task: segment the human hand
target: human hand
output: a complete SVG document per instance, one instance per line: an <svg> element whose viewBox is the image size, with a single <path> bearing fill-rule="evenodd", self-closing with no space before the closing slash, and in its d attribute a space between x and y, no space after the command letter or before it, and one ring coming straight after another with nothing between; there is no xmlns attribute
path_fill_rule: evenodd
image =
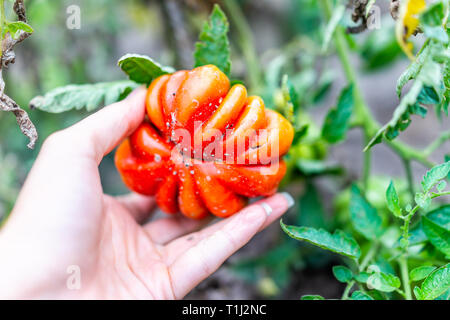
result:
<svg viewBox="0 0 450 320"><path fill-rule="evenodd" d="M288 194L277 194L249 206L229 219L223 220L199 230L212 220L206 219L201 221L191 220L179 215L148 222L154 203L154 199L135 194L119 197L113 197L103 194L98 167L103 157L114 149L117 144L134 131L144 118L145 88L138 88L125 100L107 107L69 128L54 134L46 140L34 165L23 187L10 217L0 232L0 298L75 298L124 299L130 298L181 299L200 282L211 274L231 255L244 245L257 233L279 218L294 202ZM72 279L74 286L69 285Z"/></svg>

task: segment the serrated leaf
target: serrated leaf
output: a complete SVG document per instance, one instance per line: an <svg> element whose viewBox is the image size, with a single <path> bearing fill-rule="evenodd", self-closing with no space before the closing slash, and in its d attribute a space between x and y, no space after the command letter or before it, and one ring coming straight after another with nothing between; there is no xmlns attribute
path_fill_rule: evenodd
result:
<svg viewBox="0 0 450 320"><path fill-rule="evenodd" d="M301 297L301 300L325 300L325 298L319 295L305 295Z"/></svg>
<svg viewBox="0 0 450 320"><path fill-rule="evenodd" d="M380 272L376 272L372 274L368 278L367 282L367 286L370 288L376 289L376 290L384 292L391 292L400 287L401 283L399 278L394 275L386 273Z"/></svg>
<svg viewBox="0 0 450 320"><path fill-rule="evenodd" d="M138 84L132 81L118 81L114 82L106 82L93 84L75 85L70 85L54 89L43 96L34 97L30 102L30 108L35 108L52 113L59 113L68 111L74 109L78 110L84 108L88 111L91 111L99 107L119 101L125 98L134 88L138 87Z"/></svg>
<svg viewBox="0 0 450 320"><path fill-rule="evenodd" d="M330 109L326 117L322 130L322 135L328 142L332 143L336 143L341 141L345 139L346 133L349 127L351 115L352 115L354 103L353 96L353 85L349 85L349 86L343 89L338 100L336 108Z"/></svg>
<svg viewBox="0 0 450 320"><path fill-rule="evenodd" d="M354 300L374 300L371 296L361 291L357 291L359 290L352 292L351 299Z"/></svg>
<svg viewBox="0 0 450 320"><path fill-rule="evenodd" d="M402 216L402 212L399 201L399 198L393 182L392 179L386 193L386 197L388 209L397 217L401 217Z"/></svg>
<svg viewBox="0 0 450 320"><path fill-rule="evenodd" d="M398 106L395 110L393 115L390 121L383 126L374 136L365 148L365 151L369 149L376 144L381 142L382 138L385 137L389 140L391 140L398 136L399 132L405 130L409 125L411 121L410 116L413 112L418 97L423 87L421 82L417 80L414 83L408 93L403 97Z"/></svg>
<svg viewBox="0 0 450 320"><path fill-rule="evenodd" d="M449 231L450 231L450 204L448 204L442 206L427 213L426 217L432 221L436 224Z"/></svg>
<svg viewBox="0 0 450 320"><path fill-rule="evenodd" d="M438 192L442 192L446 187L447 185L446 181L440 181L436 187L436 188Z"/></svg>
<svg viewBox="0 0 450 320"><path fill-rule="evenodd" d="M119 59L118 62L119 67L128 75L129 79L134 81L138 83L146 84L150 84L154 79L160 76L165 74L169 74L175 72L174 68L167 66L163 66L155 61L151 58L147 56L143 55L135 54L126 54Z"/></svg>
<svg viewBox="0 0 450 320"><path fill-rule="evenodd" d="M323 229L318 229L307 227L286 226L282 221L280 223L283 230L285 232L291 237L298 240L303 240L327 250L329 250L338 254L346 256L353 259L358 259L361 253L359 246L354 238L340 230L337 230L332 234Z"/></svg>
<svg viewBox="0 0 450 320"><path fill-rule="evenodd" d="M421 183L424 192L428 192L441 180L446 178L450 172L450 161L448 161L444 163L436 166L429 170L425 175Z"/></svg>
<svg viewBox="0 0 450 320"><path fill-rule="evenodd" d="M444 43L448 43L448 36L446 31L442 25L446 14L443 2L437 2L430 5L420 16L420 24L422 29L428 38L431 38Z"/></svg>
<svg viewBox="0 0 450 320"><path fill-rule="evenodd" d="M359 188L354 184L351 188L350 211L350 217L353 225L357 231L367 239L374 239L381 235L382 231L382 220L377 211L365 198L362 194Z"/></svg>
<svg viewBox="0 0 450 320"><path fill-rule="evenodd" d="M425 233L428 239L433 245L437 249L443 253L447 256L450 256L450 232L444 228L438 225L426 217L422 217L422 226Z"/></svg>
<svg viewBox="0 0 450 320"><path fill-rule="evenodd" d="M230 75L231 66L229 42L227 36L229 25L226 15L224 13L216 3L208 20L204 25L199 37L200 41L196 43L195 53L194 51L195 67L209 64L213 64L223 71L226 75Z"/></svg>
<svg viewBox="0 0 450 320"><path fill-rule="evenodd" d="M318 228L325 226L325 221L324 219L325 215L321 200L319 195L313 183L308 183L304 195L300 198L299 205L299 211L298 218L296 222L299 225Z"/></svg>
<svg viewBox="0 0 450 320"><path fill-rule="evenodd" d="M342 266L334 266L332 269L333 274L338 281L344 283L346 283L353 279L353 274L351 270L346 267Z"/></svg>
<svg viewBox="0 0 450 320"><path fill-rule="evenodd" d="M431 300L435 299L450 289L450 264L447 264L435 270L426 278L422 284L420 291L418 291L419 295L418 297L416 293L416 289L414 289L417 298L421 300Z"/></svg>
<svg viewBox="0 0 450 320"><path fill-rule="evenodd" d="M426 210L427 209L428 209L431 204L431 198L429 194L420 193L416 193L415 197L415 201L417 204L417 205Z"/></svg>
<svg viewBox="0 0 450 320"><path fill-rule="evenodd" d="M409 275L411 281L419 281L425 279L430 273L436 269L436 267L432 266L420 266L411 270Z"/></svg>

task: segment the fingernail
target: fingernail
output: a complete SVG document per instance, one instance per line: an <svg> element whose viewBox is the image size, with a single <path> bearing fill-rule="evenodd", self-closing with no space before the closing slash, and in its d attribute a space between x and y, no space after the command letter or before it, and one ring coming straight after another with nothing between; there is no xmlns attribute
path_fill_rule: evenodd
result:
<svg viewBox="0 0 450 320"><path fill-rule="evenodd" d="M263 202L260 204L262 208L263 208L266 213L267 216L270 216L272 214L273 210L271 206L265 202Z"/></svg>
<svg viewBox="0 0 450 320"><path fill-rule="evenodd" d="M287 202L288 206L288 209L294 206L295 202L293 198L289 193L285 192L281 192L280 194L284 197Z"/></svg>

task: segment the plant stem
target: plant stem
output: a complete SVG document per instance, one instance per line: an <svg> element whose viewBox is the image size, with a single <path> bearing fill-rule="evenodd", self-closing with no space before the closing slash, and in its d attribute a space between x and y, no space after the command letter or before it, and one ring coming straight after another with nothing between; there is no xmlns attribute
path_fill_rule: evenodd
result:
<svg viewBox="0 0 450 320"><path fill-rule="evenodd" d="M363 165L363 174L362 178L363 182L364 191L366 194L369 186L369 181L371 166L371 153L368 149L368 151L364 152L363 157L364 160ZM364 141L365 141L365 145L369 144L370 138L366 133Z"/></svg>
<svg viewBox="0 0 450 320"><path fill-rule="evenodd" d="M450 195L450 191L445 191L447 192L437 193L433 193L431 196L432 199L443 196Z"/></svg>
<svg viewBox="0 0 450 320"><path fill-rule="evenodd" d="M408 300L412 300L412 296L410 283L409 276L408 266L406 257L402 256L398 261L400 266L401 277L402 279L404 290L405 298Z"/></svg>
<svg viewBox="0 0 450 320"><path fill-rule="evenodd" d="M409 190L411 197L412 202L414 199L415 194L414 187L414 183L411 165L411 161L407 159L404 159L402 158L406 174L408 185Z"/></svg>
<svg viewBox="0 0 450 320"><path fill-rule="evenodd" d="M361 263L359 270L361 272L365 270L367 266L373 258L375 255L379 247L380 243L377 241L375 241L367 253L365 257Z"/></svg>
<svg viewBox="0 0 450 320"><path fill-rule="evenodd" d="M253 39L252 32L239 6L235 0L224 0L223 4L229 14L228 15L232 21L237 33L239 37L239 47L240 45L248 70L248 74L250 85L253 90L257 91L261 88L260 80L262 77L258 56L256 52Z"/></svg>
<svg viewBox="0 0 450 320"><path fill-rule="evenodd" d="M404 218L403 231L401 246L403 250L403 254L398 258L398 263L400 267L400 272L402 279L403 285L405 292L405 298L412 301L411 286L409 282L408 260L409 238L409 225L414 215L420 207L416 205ZM433 199L444 196L450 195L450 191L446 191L444 192L431 194L431 198Z"/></svg>
<svg viewBox="0 0 450 320"><path fill-rule="evenodd" d="M427 156L429 156L443 144L448 140L450 140L450 130L448 131L442 132L440 136L433 142L424 150L424 154Z"/></svg>
<svg viewBox="0 0 450 320"><path fill-rule="evenodd" d="M367 266L373 258L375 255L379 247L380 243L377 241L375 241L370 248L360 265L358 265L358 271L360 272L364 271ZM348 295L355 283L355 280L349 281L342 295L341 299L345 300L348 299Z"/></svg>
<svg viewBox="0 0 450 320"><path fill-rule="evenodd" d="M0 0L0 34L3 34L3 29L5 26L6 19L5 16L5 9L4 0ZM0 45L0 57L1 57L3 53L2 50L2 45ZM3 37L2 36L0 40L1 43L3 39Z"/></svg>
<svg viewBox="0 0 450 320"><path fill-rule="evenodd" d="M350 291L354 285L355 284L355 280L351 280L347 285L343 293L341 298L342 300L346 300L348 299L348 295Z"/></svg>

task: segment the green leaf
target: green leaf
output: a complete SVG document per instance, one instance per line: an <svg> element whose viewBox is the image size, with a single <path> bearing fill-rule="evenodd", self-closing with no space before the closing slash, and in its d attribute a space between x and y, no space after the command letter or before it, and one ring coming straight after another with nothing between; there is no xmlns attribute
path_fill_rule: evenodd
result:
<svg viewBox="0 0 450 320"><path fill-rule="evenodd" d="M7 23L6 27L9 32L10 33L12 38L16 40L18 39L20 31L23 31L29 33L33 33L33 31L34 31L32 27L26 23L21 21L17 21L15 22Z"/></svg>
<svg viewBox="0 0 450 320"><path fill-rule="evenodd" d="M446 187L447 186L447 182L445 181L440 181L436 187L436 188L438 192L442 192Z"/></svg>
<svg viewBox="0 0 450 320"><path fill-rule="evenodd" d="M368 287L371 288L384 292L390 292L394 291L398 288L400 287L401 283L399 278L394 275L386 273L381 272L378 272L371 274L368 279L367 282Z"/></svg>
<svg viewBox="0 0 450 320"><path fill-rule="evenodd" d="M359 274L355 275L354 274L354 279L358 282L363 283L365 284L370 276L370 274L366 272L360 272Z"/></svg>
<svg viewBox="0 0 450 320"><path fill-rule="evenodd" d="M436 224L449 231L450 231L450 204L448 204L442 206L427 213L426 217L432 221Z"/></svg>
<svg viewBox="0 0 450 320"><path fill-rule="evenodd" d="M435 300L450 300L450 289L448 290L441 295L436 298Z"/></svg>
<svg viewBox="0 0 450 320"><path fill-rule="evenodd" d="M132 81L118 81L114 82L106 82L93 84L75 85L70 85L54 89L43 96L34 97L30 102L30 108L35 108L52 113L60 113L74 109L78 110L84 108L88 111L91 111L101 106L110 104L124 99L138 84Z"/></svg>
<svg viewBox="0 0 450 320"><path fill-rule="evenodd" d="M351 299L354 300L374 300L371 296L361 291L357 291L359 290L352 292Z"/></svg>
<svg viewBox="0 0 450 320"><path fill-rule="evenodd" d="M148 56L135 54L126 54L119 59L118 62L119 67L129 76L129 79L134 81L138 83L146 84L150 84L154 79L160 76L166 74L170 74L176 71L171 67L161 65Z"/></svg>
<svg viewBox="0 0 450 320"><path fill-rule="evenodd" d="M429 59L431 52L430 46L426 46L423 51L419 54L416 60L412 62L409 66L402 74L399 78L397 82L396 91L398 96L400 97L402 92L403 87L405 86L407 82L411 80L416 78L420 72L425 61Z"/></svg>
<svg viewBox="0 0 450 320"><path fill-rule="evenodd" d="M307 183L305 194L300 198L299 205L299 212L297 222L298 225L300 225L318 228L325 226L325 221L324 219L325 215L321 201L318 193L313 183Z"/></svg>
<svg viewBox="0 0 450 320"><path fill-rule="evenodd" d="M388 208L396 217L401 217L402 215L402 211L399 202L399 198L393 182L392 179L386 193L386 197Z"/></svg>
<svg viewBox="0 0 450 320"><path fill-rule="evenodd" d="M447 177L450 172L450 161L448 161L444 163L436 166L431 169L427 172L423 178L422 182L421 182L423 190L426 193L430 191L433 187L435 185L441 180L447 178Z"/></svg>
<svg viewBox="0 0 450 320"><path fill-rule="evenodd" d="M231 67L230 52L229 43L227 35L229 28L229 24L226 16L217 4L216 4L213 9L212 13L209 18L209 21L204 23L203 29L199 37L200 41L196 43L195 53L194 51L195 67L209 64L213 64L223 71L227 75L229 75Z"/></svg>
<svg viewBox="0 0 450 320"><path fill-rule="evenodd" d="M436 269L436 267L432 266L420 266L411 270L409 275L411 281L419 281L425 279L430 273Z"/></svg>
<svg viewBox="0 0 450 320"><path fill-rule="evenodd" d="M421 289L416 291L416 287L413 292L415 293L417 298L421 300L431 300L435 299L447 291L450 287L450 264L447 264L435 270L426 278L422 284Z"/></svg>
<svg viewBox="0 0 450 320"><path fill-rule="evenodd" d="M359 188L354 184L351 188L350 213L350 217L353 225L357 231L367 239L374 239L380 236L382 232L382 219L378 214L376 209L372 207L362 194Z"/></svg>
<svg viewBox="0 0 450 320"><path fill-rule="evenodd" d="M318 229L307 227L286 226L281 220L280 224L284 232L294 239L306 241L312 244L320 247L326 250L329 250L338 254L346 256L353 259L358 259L361 253L359 246L354 238L340 230L336 230L333 235L323 229Z"/></svg>
<svg viewBox="0 0 450 320"><path fill-rule="evenodd" d="M441 1L431 5L427 7L425 11L423 11L420 15L420 21L423 25L432 26L438 26L442 25L443 20L445 16L445 10L444 5Z"/></svg>
<svg viewBox="0 0 450 320"><path fill-rule="evenodd" d="M402 50L397 41L395 35L395 26L393 22L386 24L383 20L383 27L377 30L371 30L363 44L360 51L360 55L364 63L364 69L372 71L386 67L391 64L397 59L402 56Z"/></svg>
<svg viewBox="0 0 450 320"><path fill-rule="evenodd" d="M349 282L353 278L353 274L351 270L346 267L342 266L334 266L332 269L332 271L336 279L340 282L345 283Z"/></svg>
<svg viewBox="0 0 450 320"><path fill-rule="evenodd" d="M309 124L304 124L306 125L303 125L299 128L295 128L294 137L292 143L293 146L297 145L304 137L306 137L309 130Z"/></svg>
<svg viewBox="0 0 450 320"><path fill-rule="evenodd" d="M301 172L303 174L307 176L330 175L338 175L343 173L343 168L338 166L337 164L327 162L319 160L315 160L299 158L296 162L297 167Z"/></svg>
<svg viewBox="0 0 450 320"><path fill-rule="evenodd" d="M337 107L330 109L324 123L322 130L322 135L328 142L332 143L336 143L341 141L345 139L346 133L349 127L351 115L352 115L354 103L353 98L353 85L349 85L349 86L343 89L338 100Z"/></svg>
<svg viewBox="0 0 450 320"><path fill-rule="evenodd" d="M428 38L431 38L444 43L447 43L449 39L447 33L442 25L446 14L446 11L442 2L438 2L431 5L420 15L420 24L422 29Z"/></svg>
<svg viewBox="0 0 450 320"><path fill-rule="evenodd" d="M416 286L415 286L413 290L415 296L417 300L422 300L422 293L420 287Z"/></svg>
<svg viewBox="0 0 450 320"><path fill-rule="evenodd" d="M450 154L446 154L448 155L445 155L445 160L446 162L450 161ZM448 180L450 180L450 171L447 177ZM449 87L450 89L450 85L449 83ZM450 96L449 99L450 101Z"/></svg>
<svg viewBox="0 0 450 320"><path fill-rule="evenodd" d="M290 80L287 74L284 74L282 78L281 88L285 102L286 106L284 114L285 114L286 118L292 122L294 122L293 116L299 108L300 107L299 102L299 97L296 90L295 89L293 84Z"/></svg>
<svg viewBox="0 0 450 320"><path fill-rule="evenodd" d="M322 52L326 52L328 50L329 44L336 29L343 17L345 12L345 6L343 5L337 5L333 10L333 12L331 18L330 18L325 30L324 38L322 46Z"/></svg>
<svg viewBox="0 0 450 320"><path fill-rule="evenodd" d="M415 198L415 202L422 208L426 210L427 209L428 209L431 204L431 198L427 192L427 194L421 193L416 193Z"/></svg>
<svg viewBox="0 0 450 320"><path fill-rule="evenodd" d="M413 85L406 95L403 97L398 106L395 110L393 115L390 121L381 128L379 130L370 141L363 151L366 151L376 144L381 142L383 137L387 138L388 140L392 140L398 136L399 132L405 130L409 125L411 121L410 118L411 114L414 114L417 109L415 108L417 99L423 87L422 81L415 81Z"/></svg>
<svg viewBox="0 0 450 320"><path fill-rule="evenodd" d="M438 225L426 217L422 217L422 226L425 233L427 237L432 244L436 248L447 256L450 256L450 232L444 228Z"/></svg>
<svg viewBox="0 0 450 320"><path fill-rule="evenodd" d="M325 298L319 295L303 295L301 298L301 300L325 300Z"/></svg>

